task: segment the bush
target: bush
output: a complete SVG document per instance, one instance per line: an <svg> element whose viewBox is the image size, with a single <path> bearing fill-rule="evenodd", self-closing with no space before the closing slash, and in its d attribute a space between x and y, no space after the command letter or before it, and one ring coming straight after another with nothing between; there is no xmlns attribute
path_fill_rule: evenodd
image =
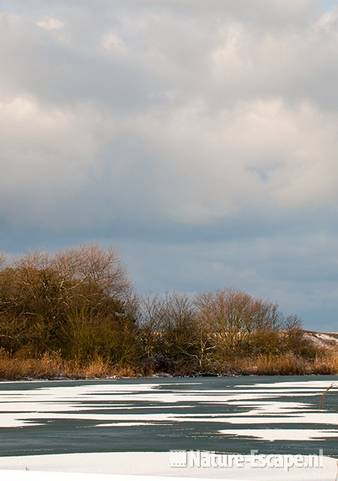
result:
<svg viewBox="0 0 338 481"><path fill-rule="evenodd" d="M96 247L84 247L59 253L53 256L38 254L26 256L12 265L4 267L0 272L0 344L8 352L34 358L50 352L59 351L63 358L72 358L80 361L93 359L99 356L113 362L125 362L135 355L136 342L135 338L136 312L130 285L117 257L111 250L105 251Z"/></svg>
<svg viewBox="0 0 338 481"><path fill-rule="evenodd" d="M13 379L30 376L41 377L71 376L78 377L101 377L120 373L147 374L165 372L174 374L219 373L301 374L307 372L329 373L338 372L337 359L334 354L329 356L318 349L305 338L300 321L296 316L285 317L274 303L255 298L246 293L229 289L193 296L172 293L165 296L137 299L115 252L94 246L68 250L52 255L38 253L25 256L12 263L0 262L0 376Z"/></svg>

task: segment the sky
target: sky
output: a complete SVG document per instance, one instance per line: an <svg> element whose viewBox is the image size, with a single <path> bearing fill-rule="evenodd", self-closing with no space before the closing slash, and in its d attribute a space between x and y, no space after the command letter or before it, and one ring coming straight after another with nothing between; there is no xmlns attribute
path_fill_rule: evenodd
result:
<svg viewBox="0 0 338 481"><path fill-rule="evenodd" d="M0 250L11 255L31 250L51 250L93 242L117 248L138 292L162 293L173 290L191 293L231 287L278 303L285 312L298 314L308 328L338 332L338 2L317 0L73 0L0 0Z"/></svg>

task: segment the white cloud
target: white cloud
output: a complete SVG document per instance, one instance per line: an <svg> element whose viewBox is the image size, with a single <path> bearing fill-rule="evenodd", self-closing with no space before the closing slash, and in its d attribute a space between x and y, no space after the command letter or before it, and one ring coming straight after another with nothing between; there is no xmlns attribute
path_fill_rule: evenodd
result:
<svg viewBox="0 0 338 481"><path fill-rule="evenodd" d="M59 30L63 28L64 27L64 23L58 19L57 18L49 17L41 20L36 23L40 28L47 30Z"/></svg>
<svg viewBox="0 0 338 481"><path fill-rule="evenodd" d="M94 160L98 154L97 141L92 137L91 129L81 117L73 112L62 111L43 107L35 99L28 97L17 97L10 100L0 100L0 129L3 141L0 157L0 164L6 173L0 177L0 218L13 225L43 225L51 229L66 227L69 221L66 211L76 195L81 195L83 186L87 185Z"/></svg>
<svg viewBox="0 0 338 481"><path fill-rule="evenodd" d="M104 49L113 53L119 54L123 54L127 52L127 48L124 42L121 37L120 37L116 34L112 32L109 33L104 35L102 42L102 45Z"/></svg>
<svg viewBox="0 0 338 481"><path fill-rule="evenodd" d="M338 34L338 8L337 6L331 10L326 11L326 12L321 15L320 16L316 24L316 26L319 31L323 31L327 33L333 33Z"/></svg>

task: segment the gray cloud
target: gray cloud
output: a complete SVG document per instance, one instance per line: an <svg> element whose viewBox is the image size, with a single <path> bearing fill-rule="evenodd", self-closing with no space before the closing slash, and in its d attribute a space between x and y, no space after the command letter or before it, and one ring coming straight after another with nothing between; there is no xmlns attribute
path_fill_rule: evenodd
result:
<svg viewBox="0 0 338 481"><path fill-rule="evenodd" d="M232 285L280 301L284 308L303 313L308 324L336 328L337 303L336 246L338 121L336 84L338 79L338 8L332 3L314 0L198 1L99 1L33 1L21 2L14 0L0 2L0 130L1 140L0 163L0 248L13 252L36 247L53 248L79 242L95 240L118 245L140 289L164 290L174 288L192 291Z"/></svg>

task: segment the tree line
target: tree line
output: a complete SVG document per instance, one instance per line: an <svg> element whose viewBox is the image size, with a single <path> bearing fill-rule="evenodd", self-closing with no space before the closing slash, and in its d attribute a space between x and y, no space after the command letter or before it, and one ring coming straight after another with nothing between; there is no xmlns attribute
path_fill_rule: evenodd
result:
<svg viewBox="0 0 338 481"><path fill-rule="evenodd" d="M3 257L0 264L0 353L16 358L29 358L36 359L47 354L54 354L65 360L76 360L79 364L99 359L112 366L132 366L144 374L164 372L173 374L224 373L231 371L237 360L244 358L253 360L262 355L280 356L289 354L307 359L315 358L317 351L304 337L301 322L297 316L285 316L276 304L234 289L226 289L194 295L171 293L161 296L137 296L119 258L113 250L92 246L85 246L52 254L36 253L9 260Z"/></svg>

